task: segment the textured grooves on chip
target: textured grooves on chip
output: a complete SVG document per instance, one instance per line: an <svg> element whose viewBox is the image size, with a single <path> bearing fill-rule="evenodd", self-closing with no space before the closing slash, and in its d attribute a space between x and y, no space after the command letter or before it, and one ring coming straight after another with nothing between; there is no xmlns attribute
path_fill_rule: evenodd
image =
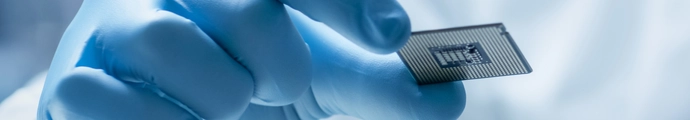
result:
<svg viewBox="0 0 690 120"><path fill-rule="evenodd" d="M398 54L417 81L418 84L428 84L453 81L473 79L530 73L532 70L513 39L507 31L502 23L452 28L417 32L413 32L408 42L398 53ZM489 61L487 63L475 64L462 64L451 66L442 64L434 54L441 48L456 45L467 45L474 44L481 47L483 57L487 57ZM449 59L455 60L455 58L450 57Z"/></svg>

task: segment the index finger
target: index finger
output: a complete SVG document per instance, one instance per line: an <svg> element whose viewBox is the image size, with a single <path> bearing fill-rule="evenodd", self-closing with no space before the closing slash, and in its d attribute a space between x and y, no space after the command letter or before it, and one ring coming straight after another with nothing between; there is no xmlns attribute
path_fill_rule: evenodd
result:
<svg viewBox="0 0 690 120"><path fill-rule="evenodd" d="M359 46L369 51L381 54L394 52L401 48L406 42L410 35L410 22L406 13L397 1L393 0L279 0L283 3L303 13L312 19L322 22Z"/></svg>

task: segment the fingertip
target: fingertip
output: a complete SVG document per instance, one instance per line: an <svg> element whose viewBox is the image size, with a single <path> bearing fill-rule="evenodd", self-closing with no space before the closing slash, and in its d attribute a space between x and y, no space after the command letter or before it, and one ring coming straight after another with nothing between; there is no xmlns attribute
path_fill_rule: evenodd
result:
<svg viewBox="0 0 690 120"><path fill-rule="evenodd" d="M359 44L364 48L372 52L380 54L385 54L394 52L401 48L406 43L409 38L411 29L410 21L408 16L402 7L398 4L387 3L389 4L379 4L382 6L372 7L368 7L367 11L363 14L367 14L362 21L369 22L364 24L371 25L364 28L370 30L366 30L358 31L364 44ZM372 27L370 28L365 28L367 27Z"/></svg>
<svg viewBox="0 0 690 120"><path fill-rule="evenodd" d="M329 0L325 1L319 0L282 0L282 2L303 13L310 18L317 21L322 22L332 29L362 48L368 51L379 54L385 54L394 52L401 48L407 41L410 35L411 29L410 21L408 15L399 3L394 0Z"/></svg>
<svg viewBox="0 0 690 120"><path fill-rule="evenodd" d="M423 95L420 102L426 103L430 103L432 104L420 105L414 106L417 108L426 112L417 115L421 118L446 119L457 119L462 113L466 105L466 95L463 83L460 81L455 82L443 83L431 84L419 86L420 91Z"/></svg>

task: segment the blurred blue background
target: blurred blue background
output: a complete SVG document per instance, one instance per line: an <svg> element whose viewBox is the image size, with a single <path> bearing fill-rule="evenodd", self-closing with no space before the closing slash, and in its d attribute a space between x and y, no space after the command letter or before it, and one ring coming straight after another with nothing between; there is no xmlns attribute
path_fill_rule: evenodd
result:
<svg viewBox="0 0 690 120"><path fill-rule="evenodd" d="M534 69L533 74L477 80L464 81L467 92L467 106L463 115L458 119L479 120L607 120L614 119L637 120L671 120L690 119L690 74L690 0L480 0L399 0L411 17L413 31L426 30L480 24L503 22ZM0 105L0 118L20 108L35 112L35 107L15 107L21 105L32 105L38 98L13 96L28 96L32 92L19 92L42 88L28 86L17 91L34 77L41 79L41 73L47 69L61 35L80 6L80 0L0 0L0 101L16 92L10 99L5 99ZM24 117L16 114L12 115L30 119L34 118L33 113L26 113ZM36 86L40 86L40 82L32 82Z"/></svg>
<svg viewBox="0 0 690 120"><path fill-rule="evenodd" d="M76 13L82 1L80 0L0 0L0 100L2 100L12 93L16 89L24 85L24 83L42 71L46 71L52 59L55 50L62 34Z"/></svg>

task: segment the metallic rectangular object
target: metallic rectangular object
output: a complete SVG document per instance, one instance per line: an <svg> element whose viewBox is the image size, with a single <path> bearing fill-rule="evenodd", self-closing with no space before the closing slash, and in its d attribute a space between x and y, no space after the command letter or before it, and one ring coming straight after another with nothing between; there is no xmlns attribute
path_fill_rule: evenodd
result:
<svg viewBox="0 0 690 120"><path fill-rule="evenodd" d="M502 76L531 73L532 69L510 35L506 30L502 23L489 24L427 31L413 32L408 42L398 53L401 58L407 67L412 73L418 84L429 84L445 82Z"/></svg>

